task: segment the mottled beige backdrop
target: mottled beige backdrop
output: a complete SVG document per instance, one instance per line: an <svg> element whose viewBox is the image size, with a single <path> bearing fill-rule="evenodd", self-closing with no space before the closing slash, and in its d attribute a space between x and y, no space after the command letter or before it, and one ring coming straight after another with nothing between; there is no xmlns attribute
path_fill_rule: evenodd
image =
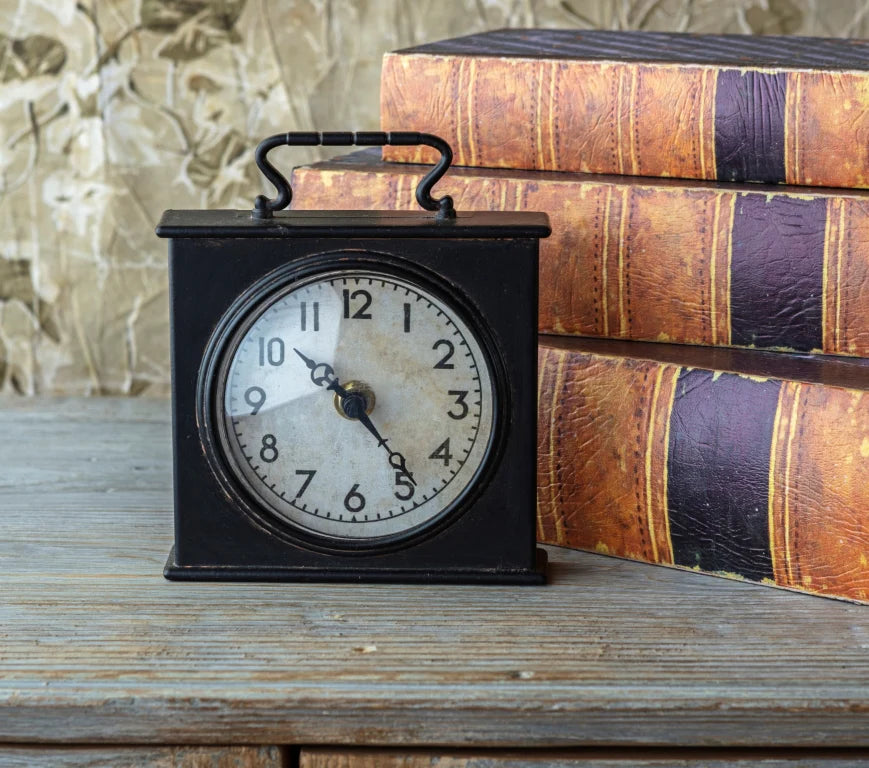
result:
<svg viewBox="0 0 869 768"><path fill-rule="evenodd" d="M0 391L33 393L166 395L169 381L166 247L152 232L162 210L168 207L248 207L262 186L253 168L251 149L260 138L280 130L377 129L380 58L386 50L502 26L558 26L866 37L869 30L868 0L480 0L167 0L0 0ZM287 166L315 159L313 151L275 153Z"/></svg>

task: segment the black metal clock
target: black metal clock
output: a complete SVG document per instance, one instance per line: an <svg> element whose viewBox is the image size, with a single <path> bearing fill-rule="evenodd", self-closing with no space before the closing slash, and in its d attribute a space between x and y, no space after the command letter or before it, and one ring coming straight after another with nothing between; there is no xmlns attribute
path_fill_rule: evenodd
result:
<svg viewBox="0 0 869 768"><path fill-rule="evenodd" d="M451 163L451 150L443 140L425 133L288 133L268 138L257 147L256 163L279 192L274 200L259 196L252 211L211 210L165 211L156 234L169 238L174 428L175 541L164 574L179 580L290 580L543 583L546 555L535 544L536 360L538 239L549 235L548 217L539 213L455 212L451 198L433 199L430 191ZM292 198L289 184L266 157L276 145L337 145L427 144L441 151L441 160L416 189L422 212L347 211L283 211Z"/></svg>

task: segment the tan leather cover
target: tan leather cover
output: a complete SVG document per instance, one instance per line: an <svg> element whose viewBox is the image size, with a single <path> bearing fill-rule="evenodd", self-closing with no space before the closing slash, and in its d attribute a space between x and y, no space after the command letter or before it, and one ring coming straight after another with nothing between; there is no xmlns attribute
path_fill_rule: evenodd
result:
<svg viewBox="0 0 869 768"><path fill-rule="evenodd" d="M791 349L869 357L869 193L783 187L766 190L740 185L568 174L453 168L434 191L453 195L459 210L537 210L549 213L553 234L540 243L540 332L709 345L734 345ZM363 152L354 157L296 169L293 174L294 208L418 209L413 193L425 167L385 163Z"/></svg>
<svg viewBox="0 0 869 768"><path fill-rule="evenodd" d="M654 360L563 347L544 339L539 349L538 536L543 542L663 564L676 565L853 600L869 601L869 391L719 370L695 369ZM721 485L706 503L679 510L676 495L702 493L717 481Z"/></svg>

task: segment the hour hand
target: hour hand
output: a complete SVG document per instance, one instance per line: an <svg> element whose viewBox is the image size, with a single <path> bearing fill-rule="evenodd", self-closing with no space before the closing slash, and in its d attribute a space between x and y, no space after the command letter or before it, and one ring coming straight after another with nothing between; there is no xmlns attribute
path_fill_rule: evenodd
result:
<svg viewBox="0 0 869 768"><path fill-rule="evenodd" d="M324 386L337 392L342 397L348 393L340 386L334 370L330 365L323 363L318 363L306 356L296 348L293 348L297 355L303 360L310 371L310 377L313 383L318 386Z"/></svg>

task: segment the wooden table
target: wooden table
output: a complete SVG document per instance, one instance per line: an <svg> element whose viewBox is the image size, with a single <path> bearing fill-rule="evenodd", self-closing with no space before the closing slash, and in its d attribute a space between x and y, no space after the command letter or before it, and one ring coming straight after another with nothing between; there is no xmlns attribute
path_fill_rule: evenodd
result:
<svg viewBox="0 0 869 768"><path fill-rule="evenodd" d="M167 402L114 399L47 400L0 400L0 745L0 767L44 765L284 766L442 766L749 766L869 766L869 608L568 550L550 549L551 583L543 588L169 583L161 575L172 536L169 408ZM364 744L376 753L347 750Z"/></svg>

